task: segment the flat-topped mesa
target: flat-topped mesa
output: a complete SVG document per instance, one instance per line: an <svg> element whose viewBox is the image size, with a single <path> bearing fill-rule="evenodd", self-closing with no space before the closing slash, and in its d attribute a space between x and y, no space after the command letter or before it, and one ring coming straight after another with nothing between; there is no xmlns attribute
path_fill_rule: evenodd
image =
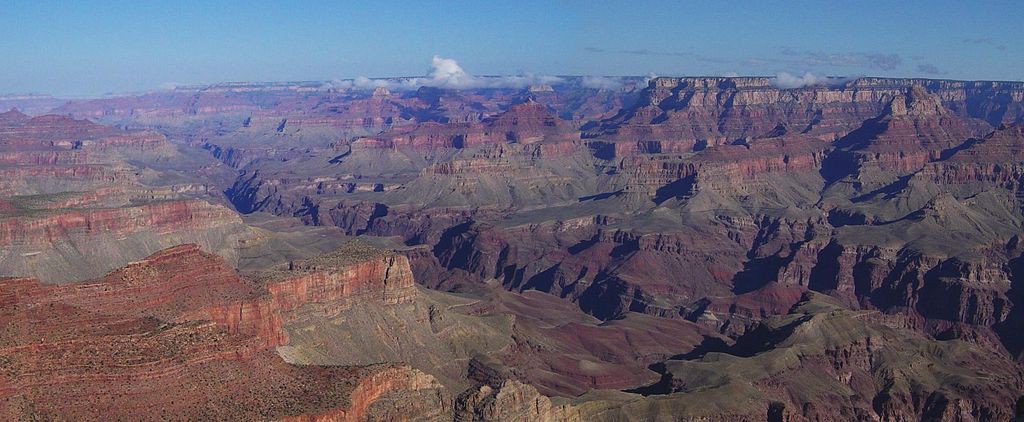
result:
<svg viewBox="0 0 1024 422"><path fill-rule="evenodd" d="M1012 81L970 81L911 78L860 77L856 78L836 78L826 84L814 84L793 88L784 88L776 85L776 78L761 76L740 76L734 77L714 76L667 77L654 77L648 81L647 89L675 89L680 87L711 88L733 87L744 90L752 89L784 91L845 90L907 90L915 86L920 86L934 92L949 92L951 96L958 90L969 92L989 90L1003 90L1019 94L1024 92L1024 82ZM1019 101L1020 96L1013 97Z"/></svg>
<svg viewBox="0 0 1024 422"><path fill-rule="evenodd" d="M667 144L675 142L690 143L701 141L711 146L727 143L739 138L762 136L778 124L783 123L800 133L805 133L827 140L838 138L858 128L862 122L884 113L893 98L916 89L934 94L942 105L958 117L979 119L994 125L1024 121L1024 82L975 82L910 79L862 78L854 80L837 80L833 83L782 89L770 77L685 77L652 79L635 104L624 108L616 115L585 130L584 137L624 141L659 140ZM897 111L902 112L903 107L897 106Z"/></svg>
<svg viewBox="0 0 1024 422"><path fill-rule="evenodd" d="M133 155L144 154L148 156L173 154L173 147L164 135L149 131L126 131L115 127L96 124L86 120L77 120L66 116L48 115L26 119L13 112L6 112L4 117L0 117L0 153L10 153L36 151L50 151L62 154L81 154L85 152L118 153ZM103 162L110 160L96 156Z"/></svg>
<svg viewBox="0 0 1024 422"><path fill-rule="evenodd" d="M283 313L294 312L285 318L293 320L311 317L332 317L351 307L354 303L370 301L388 305L414 301L415 285L408 259L402 255L377 248L360 241L352 241L331 252L312 259L290 262L286 268L259 273L256 278L270 293L275 309Z"/></svg>
<svg viewBox="0 0 1024 422"><path fill-rule="evenodd" d="M28 138L42 140L83 139L93 139L117 133L119 131L112 127L96 124L86 120L79 120L64 116L51 114L31 118L26 120L22 119L11 122L0 130L0 138Z"/></svg>
<svg viewBox="0 0 1024 422"><path fill-rule="evenodd" d="M56 108L52 112L82 118L178 117L219 112L235 112L256 111L260 109L253 99L251 94L244 92L228 92L212 87L207 89L195 90L184 89L171 91L158 91L136 96L121 96L98 99L70 101Z"/></svg>
<svg viewBox="0 0 1024 422"><path fill-rule="evenodd" d="M71 191L77 192L106 187L119 187L133 185L138 175L132 168L125 166L110 166L98 164L39 164L37 165L22 165L0 166L0 195L8 196L25 195L33 195ZM38 155L28 154L24 156L38 163ZM5 155L0 161L6 158L18 158Z"/></svg>
<svg viewBox="0 0 1024 422"><path fill-rule="evenodd" d="M126 236L145 231L158 233L188 230L208 230L213 228L241 224L241 219L227 208L196 199L158 200L147 204L112 208L106 207L59 209L47 209L45 205L27 208L9 215L0 215L0 246L45 246L73 238L86 240L91 236L107 235Z"/></svg>

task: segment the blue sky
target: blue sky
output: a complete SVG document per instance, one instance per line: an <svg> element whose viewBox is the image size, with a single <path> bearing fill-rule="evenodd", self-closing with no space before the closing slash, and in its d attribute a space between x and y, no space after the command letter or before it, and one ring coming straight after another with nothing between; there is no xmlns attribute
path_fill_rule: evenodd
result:
<svg viewBox="0 0 1024 422"><path fill-rule="evenodd" d="M77 96L156 89L170 83L186 84L239 81L324 80L362 76L420 76L429 72L432 55L455 59L469 74L660 75L813 73L832 75L921 76L934 78L1024 80L1024 26L1024 1L827 2L537 1L494 2L480 1L323 1L216 1L176 2L120 1L58 2L9 0L0 11L0 93L45 93Z"/></svg>

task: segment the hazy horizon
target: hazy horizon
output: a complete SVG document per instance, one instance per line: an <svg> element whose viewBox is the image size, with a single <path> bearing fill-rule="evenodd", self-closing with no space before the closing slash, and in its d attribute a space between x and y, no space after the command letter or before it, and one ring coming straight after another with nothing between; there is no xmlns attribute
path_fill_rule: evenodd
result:
<svg viewBox="0 0 1024 422"><path fill-rule="evenodd" d="M0 94L37 93L69 98L151 91L173 85L205 85L230 82L330 81L339 79L432 75L432 56L453 60L469 75L724 75L823 75L1019 81L1024 67L1024 47L1012 41L1024 35L1016 20L1024 6L1013 2L962 3L947 1L930 3L926 6L864 2L837 14L832 3L762 2L738 5L703 2L684 4L661 0L626 7L575 1L518 3L515 8L470 2L378 2L364 6L322 2L282 5L271 2L242 2L139 4L115 1L85 4L41 1L13 4L0 18L0 33L7 42L4 69L0 71Z"/></svg>

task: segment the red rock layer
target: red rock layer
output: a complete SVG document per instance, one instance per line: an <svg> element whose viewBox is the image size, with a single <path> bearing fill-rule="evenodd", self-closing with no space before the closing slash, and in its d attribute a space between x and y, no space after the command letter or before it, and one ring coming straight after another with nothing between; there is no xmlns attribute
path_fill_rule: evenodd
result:
<svg viewBox="0 0 1024 422"><path fill-rule="evenodd" d="M35 149L47 148L68 149L94 149L99 151L116 150L130 150L134 152L149 152L166 148L168 144L164 136L150 132L125 132L109 126L100 125L84 120L77 120L63 116L53 115L45 115L26 120L20 119L7 119L6 125L0 126L0 146L14 148L31 146Z"/></svg>
<svg viewBox="0 0 1024 422"><path fill-rule="evenodd" d="M0 279L0 406L3 418L86 419L111 418L125 419L198 418L258 419L292 417L315 420L330 415L347 420L364 420L371 403L389 391L437 388L431 377L407 368L341 368L297 367L288 365L266 349L288 342L281 321L312 304L329 309L336 300L379 300L385 304L411 299L403 290L413 286L405 257L363 251L353 257L351 248L341 250L349 258L316 269L299 262L300 273L277 279L264 287L244 281L218 257L201 252L195 245L183 245L162 251L91 282L63 286L45 285L33 279Z"/></svg>
<svg viewBox="0 0 1024 422"><path fill-rule="evenodd" d="M931 164L922 171L922 176L943 184L961 184L977 182L985 182L994 183L1016 191L1024 177L1024 126L1019 125L1003 126L982 139L969 143L970 145L947 158Z"/></svg>
<svg viewBox="0 0 1024 422"><path fill-rule="evenodd" d="M319 268L303 262L289 264L292 270L261 276L274 280L266 283L264 287L269 294L254 300L235 302L206 308L197 315L213 321L227 328L228 332L249 334L263 339L268 347L287 344L288 336L282 328L284 324L301 319L334 317L358 301L388 305L412 301L415 290L412 275L407 258L394 254L376 251L341 266L329 263ZM334 253L350 254L358 245L346 245Z"/></svg>
<svg viewBox="0 0 1024 422"><path fill-rule="evenodd" d="M0 118L0 176L0 192L11 195L49 193L86 190L97 187L128 186L135 177L122 160L129 157L150 159L174 155L174 149L164 136L150 132L126 132L113 127L100 125L84 120L77 120L62 116L50 115L31 118L12 111L5 114L7 118Z"/></svg>
<svg viewBox="0 0 1024 422"><path fill-rule="evenodd" d="M960 110L959 117L973 116L995 125L1019 121L1024 117L1024 86L1016 83L939 81L907 79L861 78L851 81L837 81L833 86L819 85L793 89L781 89L773 86L770 78L662 78L652 79L635 106L625 108L616 116L587 131L587 136L629 141L705 142L710 146L724 144L739 138L761 136L769 132L779 123L816 137L831 140L842 136L857 128L863 121L880 115L893 97L904 93L914 86L923 86L935 94L945 107ZM994 91L1000 91L1012 101L1008 107L1000 107L994 100Z"/></svg>
<svg viewBox="0 0 1024 422"><path fill-rule="evenodd" d="M706 188L717 187L727 191L775 175L797 172L817 172L826 156L827 143L814 138L798 135L786 135L781 137L752 139L742 144L716 146L689 156L666 154L630 154L617 160L618 171L624 175L628 183L626 189L654 193L657 189L683 179L692 178Z"/></svg>
<svg viewBox="0 0 1024 422"><path fill-rule="evenodd" d="M74 165L24 165L0 166L0 195L11 196L28 193L34 193L48 190L39 188L43 186L54 186L53 191L58 186L65 190L79 191L99 186L124 186L133 183L136 173L129 168L94 164L76 164Z"/></svg>
<svg viewBox="0 0 1024 422"><path fill-rule="evenodd" d="M295 416L288 416L280 419L284 422L327 422L362 421L370 419L372 405L386 395L396 391L409 391L437 389L441 386L430 376L417 371L413 371L406 367L390 368L361 379L350 394L350 405L346 408L333 409L318 413ZM415 417L419 409L409 408L398 409L396 416L402 419L411 419ZM434 411L423 412L430 416L440 416L438 411L448 404L443 402L433 404L437 406Z"/></svg>
<svg viewBox="0 0 1024 422"><path fill-rule="evenodd" d="M169 200L131 207L111 208L85 208L55 211L48 215L35 215L23 218L17 215L0 219L0 245L45 245L70 236L81 236L86 237L97 234L105 234L121 236L143 230L153 230L158 232L209 227L229 222L238 221L238 216L226 208L212 205L202 200Z"/></svg>
<svg viewBox="0 0 1024 422"><path fill-rule="evenodd" d="M882 116L868 121L859 129L840 142L852 144L852 149L857 151L863 166L874 165L884 170L898 172L902 174L918 170L927 163L941 158L943 151L955 148L972 138L981 136L989 131L989 127L982 122L958 117L945 108L937 95L927 93L921 86L914 86L908 93L895 96Z"/></svg>

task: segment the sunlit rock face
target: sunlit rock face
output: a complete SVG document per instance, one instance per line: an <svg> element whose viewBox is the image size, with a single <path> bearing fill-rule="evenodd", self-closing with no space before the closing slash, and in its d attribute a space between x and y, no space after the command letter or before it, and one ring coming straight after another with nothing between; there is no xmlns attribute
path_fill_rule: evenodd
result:
<svg viewBox="0 0 1024 422"><path fill-rule="evenodd" d="M440 415L451 410L440 385L431 376L402 365L380 365L360 367L301 367L288 364L273 352L274 347L289 344L283 326L303 312L323 312L350 306L351 301L387 306L409 300L413 282L404 258L351 245L309 262L292 266L292 270L259 274L254 280L244 280L219 257L201 251L197 245L182 245L159 252L98 279L64 286L47 285L33 279L0 279L0 315L5 327L0 348L5 370L0 381L0 412L10 418L110 418L141 419L167 417L307 420L328 417L344 420L364 420L373 416L372 404L391 394L414 399L425 415Z"/></svg>

